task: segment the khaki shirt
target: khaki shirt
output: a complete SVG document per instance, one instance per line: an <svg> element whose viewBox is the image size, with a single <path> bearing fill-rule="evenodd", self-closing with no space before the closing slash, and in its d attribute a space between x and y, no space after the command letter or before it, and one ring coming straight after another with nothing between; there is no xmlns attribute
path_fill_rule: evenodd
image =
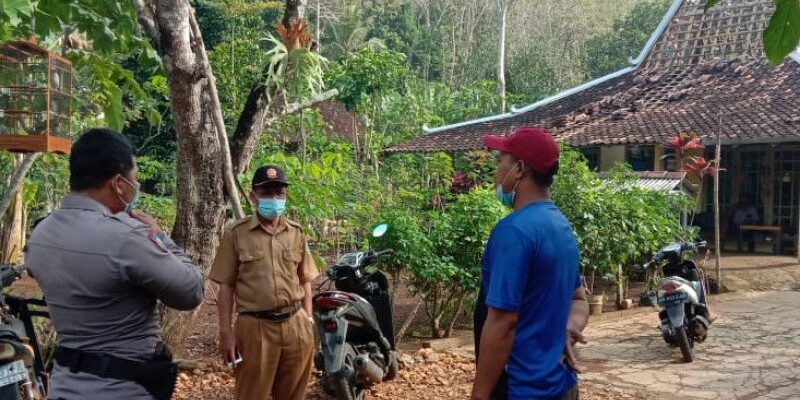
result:
<svg viewBox="0 0 800 400"><path fill-rule="evenodd" d="M318 272L301 227L298 223L282 218L273 236L261 226L257 217L253 216L240 221L224 234L210 273L210 279L219 283L234 286L237 312L270 311L279 310L302 300L305 294L302 285L317 277Z"/></svg>

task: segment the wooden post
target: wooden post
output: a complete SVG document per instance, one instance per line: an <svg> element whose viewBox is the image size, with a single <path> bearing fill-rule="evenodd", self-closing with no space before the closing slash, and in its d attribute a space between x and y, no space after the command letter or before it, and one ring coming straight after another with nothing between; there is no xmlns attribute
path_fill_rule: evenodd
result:
<svg viewBox="0 0 800 400"><path fill-rule="evenodd" d="M45 135L51 135L50 129L51 109L51 97L52 83L51 78L52 70L51 72L52 60L48 54L47 61L47 66L46 89L45 87L46 95L46 109L45 122L46 126ZM40 132L36 132L37 134L41 134Z"/></svg>
<svg viewBox="0 0 800 400"><path fill-rule="evenodd" d="M716 141L716 145L715 166L717 173L714 179L714 196L713 200L714 204L714 220L715 242L715 256L716 268L717 288L718 292L721 291L722 285L721 265L720 264L722 245L720 242L720 208L719 199L721 152L721 141L722 115L720 114L718 118L718 125Z"/></svg>

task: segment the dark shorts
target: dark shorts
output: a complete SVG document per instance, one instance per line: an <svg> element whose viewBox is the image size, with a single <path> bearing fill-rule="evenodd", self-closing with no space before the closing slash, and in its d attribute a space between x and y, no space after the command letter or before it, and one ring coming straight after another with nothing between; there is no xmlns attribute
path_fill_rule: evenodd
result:
<svg viewBox="0 0 800 400"><path fill-rule="evenodd" d="M507 387L507 374L504 372L501 377L494 389L491 396L491 400L508 400ZM560 396L551 400L579 400L579 395L578 384L576 384Z"/></svg>

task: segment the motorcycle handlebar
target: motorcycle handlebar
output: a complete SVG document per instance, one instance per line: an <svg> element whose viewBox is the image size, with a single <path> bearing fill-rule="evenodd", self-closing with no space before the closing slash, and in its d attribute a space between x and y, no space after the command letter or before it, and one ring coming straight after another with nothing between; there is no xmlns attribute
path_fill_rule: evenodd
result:
<svg viewBox="0 0 800 400"><path fill-rule="evenodd" d="M381 251L374 254L375 257L379 257L383 256L392 255L394 254L394 250L392 249L386 249L388 250Z"/></svg>
<svg viewBox="0 0 800 400"><path fill-rule="evenodd" d="M15 281L21 278L26 269L24 265L18 265L9 264L0 266L0 289L10 285Z"/></svg>

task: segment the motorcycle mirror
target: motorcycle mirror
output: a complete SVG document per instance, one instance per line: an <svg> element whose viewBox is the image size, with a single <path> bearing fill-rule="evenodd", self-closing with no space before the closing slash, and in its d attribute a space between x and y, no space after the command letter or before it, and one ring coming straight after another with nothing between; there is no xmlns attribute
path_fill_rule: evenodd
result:
<svg viewBox="0 0 800 400"><path fill-rule="evenodd" d="M375 227L372 232L372 236L377 238L382 236L386 233L388 229L388 225L384 223Z"/></svg>

